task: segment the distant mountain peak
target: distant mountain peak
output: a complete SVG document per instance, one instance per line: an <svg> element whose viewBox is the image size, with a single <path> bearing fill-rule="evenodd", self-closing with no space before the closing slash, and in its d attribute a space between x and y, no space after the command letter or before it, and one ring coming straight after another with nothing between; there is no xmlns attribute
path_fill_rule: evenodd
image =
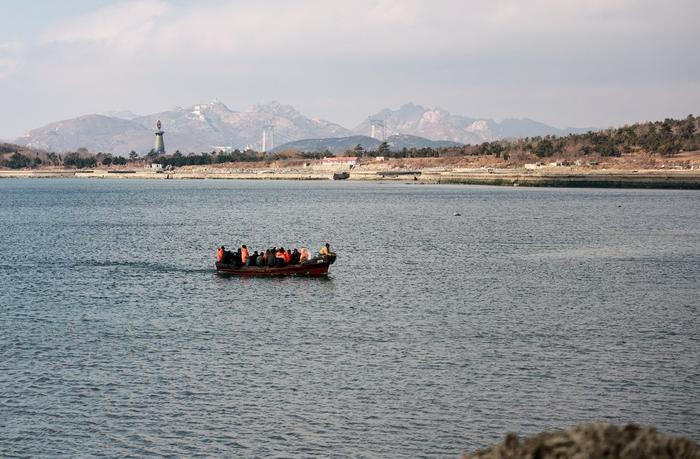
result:
<svg viewBox="0 0 700 459"><path fill-rule="evenodd" d="M414 102L408 102L400 106L399 111L410 110L417 110L415 109L422 110L426 110L426 108L421 105L413 103Z"/></svg>
<svg viewBox="0 0 700 459"><path fill-rule="evenodd" d="M252 109L253 112L275 115L289 118L293 118L297 117L302 116L293 106L289 105L282 104L276 101L268 101L270 102L261 103L254 105Z"/></svg>
<svg viewBox="0 0 700 459"><path fill-rule="evenodd" d="M220 111L229 112L231 111L225 104L215 99L210 102L205 104L197 104L193 106L191 110L208 111Z"/></svg>
<svg viewBox="0 0 700 459"><path fill-rule="evenodd" d="M128 120L132 120L141 116L129 110L116 110L114 111L108 111L103 114L106 116L123 119Z"/></svg>

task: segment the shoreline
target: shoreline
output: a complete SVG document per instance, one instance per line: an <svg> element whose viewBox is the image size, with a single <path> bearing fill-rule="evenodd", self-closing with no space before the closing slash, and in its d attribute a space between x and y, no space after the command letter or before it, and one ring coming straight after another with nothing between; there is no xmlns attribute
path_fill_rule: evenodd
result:
<svg viewBox="0 0 700 459"><path fill-rule="evenodd" d="M544 170L481 168L477 169L418 168L408 171L394 170L389 172L397 175L383 175L376 169L359 167L351 170L342 169L350 174L348 181L389 182L429 184L484 185L504 186L622 188L670 189L700 189L700 170L631 170L613 169L585 170L563 167ZM196 180L201 179L228 180L331 180L333 173L342 171L338 169L300 168L276 168L240 169L200 166L188 166L171 171L159 172L145 168L109 169L99 168L88 170L57 169L17 170L0 170L0 178L64 178L105 179Z"/></svg>

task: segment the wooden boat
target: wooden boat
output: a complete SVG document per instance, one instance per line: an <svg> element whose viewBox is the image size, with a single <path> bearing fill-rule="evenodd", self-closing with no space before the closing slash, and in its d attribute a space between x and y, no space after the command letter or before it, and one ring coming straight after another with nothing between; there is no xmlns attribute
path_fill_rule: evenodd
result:
<svg viewBox="0 0 700 459"><path fill-rule="evenodd" d="M319 256L300 264L292 264L281 267L276 266L272 267L268 266L260 267L255 266L239 267L234 264L227 264L216 262L216 268L218 273L240 276L256 276L261 277L284 276L309 276L313 277L326 276L330 265L334 263L336 258L335 253L328 256Z"/></svg>
<svg viewBox="0 0 700 459"><path fill-rule="evenodd" d="M344 180L349 178L350 176L351 175L347 172L340 172L338 173L334 173L332 177L333 180Z"/></svg>

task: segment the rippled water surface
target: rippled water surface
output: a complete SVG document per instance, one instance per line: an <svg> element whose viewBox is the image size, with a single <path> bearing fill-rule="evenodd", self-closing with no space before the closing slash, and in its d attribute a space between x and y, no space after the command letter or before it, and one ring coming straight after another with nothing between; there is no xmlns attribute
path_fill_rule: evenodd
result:
<svg viewBox="0 0 700 459"><path fill-rule="evenodd" d="M450 457L499 441L508 430L525 434L596 420L653 424L661 430L700 439L700 196L699 192L540 189L319 182L64 180L0 180L0 456L281 456ZM212 267L216 245L246 243L254 248L308 244L315 249L328 239L339 255L328 279L242 279L217 276Z"/></svg>

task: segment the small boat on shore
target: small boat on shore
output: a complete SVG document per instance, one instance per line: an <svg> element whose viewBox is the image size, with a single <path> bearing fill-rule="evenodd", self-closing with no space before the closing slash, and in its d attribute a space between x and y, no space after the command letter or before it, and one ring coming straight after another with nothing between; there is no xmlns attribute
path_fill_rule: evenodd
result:
<svg viewBox="0 0 700 459"><path fill-rule="evenodd" d="M349 178L350 176L351 175L347 172L336 172L338 173L334 173L332 177L332 180L344 180Z"/></svg>
<svg viewBox="0 0 700 459"><path fill-rule="evenodd" d="M315 277L326 276L329 268L336 260L336 255L332 253L330 255L324 256L319 256L302 263L282 266L237 266L234 264L225 264L220 262L216 262L216 269L218 273L230 275L243 276L268 277L279 276L306 276Z"/></svg>

